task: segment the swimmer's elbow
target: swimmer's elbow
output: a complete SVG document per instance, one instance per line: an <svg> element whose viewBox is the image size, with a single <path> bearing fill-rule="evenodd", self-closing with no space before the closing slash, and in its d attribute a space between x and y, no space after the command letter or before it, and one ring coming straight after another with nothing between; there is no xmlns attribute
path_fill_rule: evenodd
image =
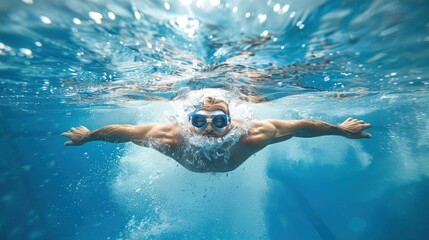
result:
<svg viewBox="0 0 429 240"><path fill-rule="evenodd" d="M288 140L295 136L296 135L288 134L286 135L275 135L277 136L273 138L270 144L272 144Z"/></svg>

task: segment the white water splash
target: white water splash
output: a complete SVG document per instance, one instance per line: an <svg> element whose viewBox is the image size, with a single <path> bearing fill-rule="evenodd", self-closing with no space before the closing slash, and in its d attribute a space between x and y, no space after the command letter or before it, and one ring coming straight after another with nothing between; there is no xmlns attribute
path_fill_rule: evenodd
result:
<svg viewBox="0 0 429 240"><path fill-rule="evenodd" d="M187 142L191 146L184 151L188 151L190 156L195 156L191 159L187 159L187 164L192 165L196 165L200 168L206 166L205 165L202 159L205 158L211 161L224 161L226 165L229 158L229 151L231 147L237 143L242 136L247 134L253 118L253 112L249 109L248 105L239 100L236 93L227 91L220 89L204 89L197 91L193 91L185 94L179 95L178 99L174 104L176 111L170 118L179 123L184 135L187 136ZM243 120L243 124L232 128L228 134L219 138L211 138L199 135L190 130L192 127L187 118L191 114L202 105L202 100L210 96L224 100L229 106L231 119L239 119ZM198 150L194 150L196 146Z"/></svg>

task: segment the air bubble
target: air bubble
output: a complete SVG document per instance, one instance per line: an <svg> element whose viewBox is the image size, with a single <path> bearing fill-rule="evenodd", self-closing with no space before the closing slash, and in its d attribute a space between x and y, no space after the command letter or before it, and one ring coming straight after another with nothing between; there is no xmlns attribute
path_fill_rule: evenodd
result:
<svg viewBox="0 0 429 240"><path fill-rule="evenodd" d="M265 14L259 14L258 17L259 23L261 24L266 21L267 17Z"/></svg>
<svg viewBox="0 0 429 240"><path fill-rule="evenodd" d="M108 12L108 16L111 20L115 20L116 19L116 15L112 12Z"/></svg>
<svg viewBox="0 0 429 240"><path fill-rule="evenodd" d="M164 7L166 10L170 10L170 4L167 2L164 3Z"/></svg>
<svg viewBox="0 0 429 240"><path fill-rule="evenodd" d="M278 12L280 9L280 3L279 5L278 3L274 5L273 10L274 12Z"/></svg>
<svg viewBox="0 0 429 240"><path fill-rule="evenodd" d="M285 13L289 10L290 7L289 4L287 4L282 7L282 12Z"/></svg>
<svg viewBox="0 0 429 240"><path fill-rule="evenodd" d="M45 16L41 16L40 19L43 23L48 25L52 23L51 19Z"/></svg>
<svg viewBox="0 0 429 240"><path fill-rule="evenodd" d="M94 22L98 23L96 24L100 24L102 23L102 19L103 17L101 13L93 11L90 11L89 13L89 17L94 20Z"/></svg>

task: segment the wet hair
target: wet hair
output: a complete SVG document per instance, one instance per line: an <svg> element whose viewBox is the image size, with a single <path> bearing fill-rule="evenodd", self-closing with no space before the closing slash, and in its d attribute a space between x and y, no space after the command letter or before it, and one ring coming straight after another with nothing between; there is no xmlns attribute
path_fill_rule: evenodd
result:
<svg viewBox="0 0 429 240"><path fill-rule="evenodd" d="M214 97L207 97L203 100L203 104L201 108L197 110L202 110L211 111L220 110L224 112L229 115L230 114L227 102L221 99L218 99Z"/></svg>

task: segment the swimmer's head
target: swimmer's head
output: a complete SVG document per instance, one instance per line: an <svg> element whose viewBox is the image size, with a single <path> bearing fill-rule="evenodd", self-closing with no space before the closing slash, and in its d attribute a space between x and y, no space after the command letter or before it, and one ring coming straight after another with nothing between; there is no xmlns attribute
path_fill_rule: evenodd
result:
<svg viewBox="0 0 429 240"><path fill-rule="evenodd" d="M212 97L208 97L204 99L202 107L196 110L194 114L190 116L190 120L193 125L193 132L199 135L210 137L223 137L229 132L231 119L230 120L228 104L223 100Z"/></svg>

